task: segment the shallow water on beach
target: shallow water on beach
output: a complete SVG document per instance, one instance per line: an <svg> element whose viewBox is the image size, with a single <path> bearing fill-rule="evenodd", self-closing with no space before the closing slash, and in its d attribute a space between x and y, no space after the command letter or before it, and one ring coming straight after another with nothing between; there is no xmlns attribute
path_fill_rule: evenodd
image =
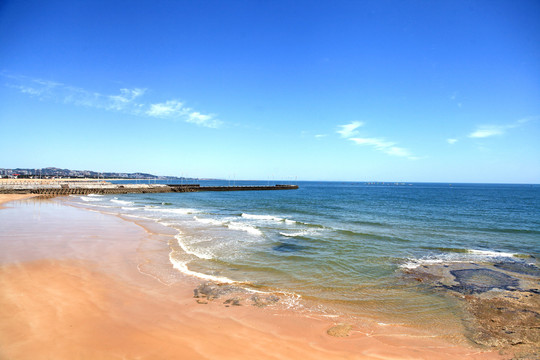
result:
<svg viewBox="0 0 540 360"><path fill-rule="evenodd" d="M217 192L73 196L68 200L90 208L123 215L133 219L154 221L171 229L175 235L175 241L171 242L169 260L178 271L207 280L240 284L251 289L289 294L288 305L299 307L310 304L310 309L323 314L355 316L373 319L382 324L428 327L445 325L439 331L451 333L460 329L459 308L454 299L433 292L403 278L403 270L431 264L463 262L520 262L535 263L540 253L540 185L423 184L416 183L382 184L323 182L299 182L299 190L277 191ZM201 185L228 185L228 182L201 182ZM235 185L262 184L258 182L240 182Z"/></svg>

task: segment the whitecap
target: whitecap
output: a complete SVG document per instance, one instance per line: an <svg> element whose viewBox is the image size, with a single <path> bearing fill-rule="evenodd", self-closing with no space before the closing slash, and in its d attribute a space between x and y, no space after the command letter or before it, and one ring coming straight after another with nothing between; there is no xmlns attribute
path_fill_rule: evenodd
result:
<svg viewBox="0 0 540 360"><path fill-rule="evenodd" d="M279 232L280 235L287 237L307 237L318 234L319 232L315 230L299 230L301 231L293 232Z"/></svg>
<svg viewBox="0 0 540 360"><path fill-rule="evenodd" d="M101 201L101 199L100 198L85 196L81 196L80 199L86 202L90 202Z"/></svg>
<svg viewBox="0 0 540 360"><path fill-rule="evenodd" d="M219 226L222 226L224 223L221 221L215 219L209 218L201 218L196 216L192 217L197 221L202 223L207 224Z"/></svg>
<svg viewBox="0 0 540 360"><path fill-rule="evenodd" d="M110 200L111 202L116 203L122 205L132 205L135 203L131 201L120 200L116 198Z"/></svg>
<svg viewBox="0 0 540 360"><path fill-rule="evenodd" d="M241 217L248 219L260 220L269 221L273 221L280 222L284 221L284 219L270 215L258 215L242 213Z"/></svg>
<svg viewBox="0 0 540 360"><path fill-rule="evenodd" d="M517 254L512 253L502 252L493 251L485 250L467 249L467 252L474 255L478 255L486 257L513 257Z"/></svg>
<svg viewBox="0 0 540 360"><path fill-rule="evenodd" d="M148 211L164 213L177 214L188 215L186 214L200 213L197 210L188 208L172 208L168 209L149 207L145 207L144 210Z"/></svg>
<svg viewBox="0 0 540 360"><path fill-rule="evenodd" d="M234 230L244 231L252 235L258 236L262 236L262 232L257 228L253 226L246 224L235 222L231 222L226 225L229 229Z"/></svg>

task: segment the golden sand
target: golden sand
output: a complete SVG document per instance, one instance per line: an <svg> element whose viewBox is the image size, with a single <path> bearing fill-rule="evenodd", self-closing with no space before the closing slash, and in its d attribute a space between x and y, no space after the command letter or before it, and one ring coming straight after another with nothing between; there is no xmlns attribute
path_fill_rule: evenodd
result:
<svg viewBox="0 0 540 360"><path fill-rule="evenodd" d="M292 311L265 309L249 306L224 306L220 301L201 305L192 298L195 280L175 274L177 280L167 285L140 271L141 245L154 236L141 227L117 217L66 206L57 201L44 203L30 200L27 205L21 202L0 211L0 223L5 225L0 237L0 359L322 359L489 359L500 358L496 353L482 352L477 349L452 345L428 336L416 336L405 329L373 330L347 328L347 336L334 338L326 332L336 325L330 319L308 317ZM152 259L168 255L156 245Z"/></svg>

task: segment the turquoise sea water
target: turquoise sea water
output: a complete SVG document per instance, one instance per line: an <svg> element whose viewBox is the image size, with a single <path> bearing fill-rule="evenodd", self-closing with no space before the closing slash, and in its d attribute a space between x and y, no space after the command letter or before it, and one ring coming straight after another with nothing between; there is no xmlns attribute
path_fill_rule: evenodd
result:
<svg viewBox="0 0 540 360"><path fill-rule="evenodd" d="M445 320L441 314L455 312L453 302L421 289L402 278L402 270L432 263L499 260L535 262L540 255L540 185L510 185L391 183L298 182L299 190L275 191L218 192L113 195L71 197L74 201L102 210L155 221L173 229L177 235L171 246L169 259L177 270L204 279L226 282L244 283L251 288L283 292L316 304L320 311L328 313L342 312L362 316L369 314L384 322L406 324L412 322L434 324ZM228 185L230 182L201 182L201 185ZM235 185L263 184L267 182L240 182Z"/></svg>

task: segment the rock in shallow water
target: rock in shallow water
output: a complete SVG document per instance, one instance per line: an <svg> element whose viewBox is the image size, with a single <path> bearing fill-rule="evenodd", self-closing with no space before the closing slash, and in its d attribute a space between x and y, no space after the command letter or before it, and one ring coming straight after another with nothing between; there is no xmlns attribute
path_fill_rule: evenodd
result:
<svg viewBox="0 0 540 360"><path fill-rule="evenodd" d="M218 298L224 295L238 290L238 288L229 285L210 283L205 283L198 286L194 291L194 298L205 298L209 300L213 300Z"/></svg>
<svg viewBox="0 0 540 360"><path fill-rule="evenodd" d="M284 252L289 253L294 252L298 252L306 249L306 247L292 243L285 243L283 242L278 245L273 247L274 250L280 252Z"/></svg>
<svg viewBox="0 0 540 360"><path fill-rule="evenodd" d="M534 265L520 262L500 262L494 264L494 267L504 270L512 272L531 276L540 277L540 269Z"/></svg>
<svg viewBox="0 0 540 360"><path fill-rule="evenodd" d="M461 302L469 317L462 319L467 329L467 337L479 345L496 348L506 354L512 354L513 359L540 359L540 292L538 288L540 278L536 274L537 265L518 261L498 261L494 263L485 262L481 263L464 262L458 263L440 263L427 266L402 270L406 277L425 288L429 288L442 294L441 290L451 290L446 293L453 296Z"/></svg>
<svg viewBox="0 0 540 360"><path fill-rule="evenodd" d="M250 298L253 303L254 306L260 307L264 307L273 304L277 303L279 301L279 297L275 296L276 295L271 295L264 297L257 295L255 295Z"/></svg>
<svg viewBox="0 0 540 360"><path fill-rule="evenodd" d="M352 326L347 324L339 324L334 326L327 330L328 335L336 337L346 337L350 335L350 331L352 330Z"/></svg>
<svg viewBox="0 0 540 360"><path fill-rule="evenodd" d="M454 270L450 271L458 285L448 286L448 289L460 292L466 294L481 293L489 291L493 289L510 290L514 290L519 287L519 281L518 279L500 272L484 268L478 269L470 269Z"/></svg>

